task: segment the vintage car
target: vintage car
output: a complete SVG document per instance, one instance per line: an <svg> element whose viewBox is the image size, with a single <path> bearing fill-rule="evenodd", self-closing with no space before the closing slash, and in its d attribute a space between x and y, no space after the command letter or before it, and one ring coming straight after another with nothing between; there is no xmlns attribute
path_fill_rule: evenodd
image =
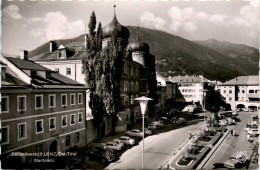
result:
<svg viewBox="0 0 260 170"><path fill-rule="evenodd" d="M152 130L147 129L149 128L144 128L144 134L147 135L152 135L153 131L152 133ZM141 127L140 131L143 132L143 129Z"/></svg>
<svg viewBox="0 0 260 170"><path fill-rule="evenodd" d="M122 148L123 147L122 144L118 144L118 143L114 141L110 141L104 144L106 145L103 145L107 148L114 149L112 150L120 151Z"/></svg>
<svg viewBox="0 0 260 170"><path fill-rule="evenodd" d="M143 137L143 133L138 129L132 129L131 131L127 131L126 134L126 135L136 137Z"/></svg>
<svg viewBox="0 0 260 170"><path fill-rule="evenodd" d="M85 160L95 160L95 161L97 160L103 162L101 163L109 162L113 161L115 159L115 155L114 152L108 149L105 149L101 147L89 147L85 149L84 150L85 156L84 154Z"/></svg>
<svg viewBox="0 0 260 170"><path fill-rule="evenodd" d="M134 145L135 144L135 140L131 138L128 136L122 136L118 139L121 141L125 144L128 145Z"/></svg>
<svg viewBox="0 0 260 170"><path fill-rule="evenodd" d="M123 142L119 139L117 138L112 141L116 142L118 145L122 145L122 149L125 145L124 142Z"/></svg>

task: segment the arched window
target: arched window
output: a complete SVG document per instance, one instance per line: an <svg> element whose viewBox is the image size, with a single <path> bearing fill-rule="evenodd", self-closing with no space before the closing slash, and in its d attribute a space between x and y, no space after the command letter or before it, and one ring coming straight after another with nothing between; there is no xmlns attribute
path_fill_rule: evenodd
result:
<svg viewBox="0 0 260 170"><path fill-rule="evenodd" d="M131 95L131 104L134 104L134 97L135 96Z"/></svg>
<svg viewBox="0 0 260 170"><path fill-rule="evenodd" d="M136 82L135 85L135 91L138 91L139 87L138 89L138 82Z"/></svg>
<svg viewBox="0 0 260 170"><path fill-rule="evenodd" d="M134 82L132 80L131 85L131 91L134 92Z"/></svg>
<svg viewBox="0 0 260 170"><path fill-rule="evenodd" d="M125 106L129 105L128 100L128 96L125 96L124 101L124 105L127 105Z"/></svg>
<svg viewBox="0 0 260 170"><path fill-rule="evenodd" d="M128 91L128 83L125 79L124 84L124 91Z"/></svg>

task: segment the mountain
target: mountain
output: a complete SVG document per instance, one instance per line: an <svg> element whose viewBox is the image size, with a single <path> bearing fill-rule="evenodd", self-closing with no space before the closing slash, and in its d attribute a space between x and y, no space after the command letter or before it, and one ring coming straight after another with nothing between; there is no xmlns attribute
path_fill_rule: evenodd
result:
<svg viewBox="0 0 260 170"><path fill-rule="evenodd" d="M211 40L201 41L193 41L201 45L206 46L227 56L233 58L237 61L237 67L246 68L242 72L246 74L257 74L258 70L259 55L258 50L256 48L241 44L236 44L225 41L220 41L213 39L209 39Z"/></svg>
<svg viewBox="0 0 260 170"><path fill-rule="evenodd" d="M156 59L156 70L162 75L166 77L170 76L181 75L202 75L206 78L212 80L225 81L233 78L240 75L259 74L253 70L258 69L258 67L253 64L251 65L253 71L238 61L234 58L227 55L219 51L217 51L207 46L200 44L196 42L190 41L181 37L170 34L162 31L145 28L141 28L137 29L137 27L127 26L130 32L129 43L136 39L138 33L139 33L140 39L150 45L150 53L154 55ZM62 44L69 47L75 44L78 46L84 44L84 34L72 39L56 40L57 47ZM49 51L49 43L45 43L39 47L29 52L29 57L41 55Z"/></svg>

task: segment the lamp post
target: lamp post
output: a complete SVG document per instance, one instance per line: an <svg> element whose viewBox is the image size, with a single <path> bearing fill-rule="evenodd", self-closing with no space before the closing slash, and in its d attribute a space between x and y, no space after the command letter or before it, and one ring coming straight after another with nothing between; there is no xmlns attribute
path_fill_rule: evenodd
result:
<svg viewBox="0 0 260 170"><path fill-rule="evenodd" d="M204 89L203 88L203 93L204 107L204 126L206 124L205 119L205 114L206 110L205 103L205 95L208 90ZM205 93L205 94L204 95L204 93Z"/></svg>
<svg viewBox="0 0 260 170"><path fill-rule="evenodd" d="M142 115L142 122L143 138L142 153L142 170L144 167L144 115L146 110L147 104L149 100L153 100L153 99L143 96L142 97L136 98L133 100L138 100L140 104Z"/></svg>

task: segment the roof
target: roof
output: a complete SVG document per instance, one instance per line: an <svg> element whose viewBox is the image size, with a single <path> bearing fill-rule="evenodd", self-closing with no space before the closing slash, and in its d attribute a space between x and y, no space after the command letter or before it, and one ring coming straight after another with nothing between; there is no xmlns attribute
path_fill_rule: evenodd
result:
<svg viewBox="0 0 260 170"><path fill-rule="evenodd" d="M188 83L186 82L191 83L200 83L204 81L199 77L197 76L175 76L170 78L173 82L178 83Z"/></svg>
<svg viewBox="0 0 260 170"><path fill-rule="evenodd" d="M11 62L17 67L24 70L30 70L45 71L51 71L51 70L38 64L33 62L34 61L27 60L23 60L18 58L6 57L5 58Z"/></svg>
<svg viewBox="0 0 260 170"><path fill-rule="evenodd" d="M21 70L23 71L26 70L31 70L36 71L36 73L36 74L32 76L28 76L32 78L32 84L27 84L23 82L19 75L18 75L8 67L6 77L6 79L2 80L2 85L9 85L7 86L14 85L32 85L43 88L89 88L82 84L67 77L53 71L29 60L24 60L16 58L7 58L9 57L5 58L8 60ZM41 74L37 72L38 71L45 71L48 75L44 76Z"/></svg>
<svg viewBox="0 0 260 170"><path fill-rule="evenodd" d="M259 85L259 76L257 75L253 75L251 76L240 76L230 80L224 83L220 84L221 85Z"/></svg>
<svg viewBox="0 0 260 170"><path fill-rule="evenodd" d="M6 75L4 80L2 77L1 82L1 86L4 87L20 87L20 88L25 86L29 86L30 85L26 83L21 80L15 72L11 71L9 67L7 67L6 71Z"/></svg>

